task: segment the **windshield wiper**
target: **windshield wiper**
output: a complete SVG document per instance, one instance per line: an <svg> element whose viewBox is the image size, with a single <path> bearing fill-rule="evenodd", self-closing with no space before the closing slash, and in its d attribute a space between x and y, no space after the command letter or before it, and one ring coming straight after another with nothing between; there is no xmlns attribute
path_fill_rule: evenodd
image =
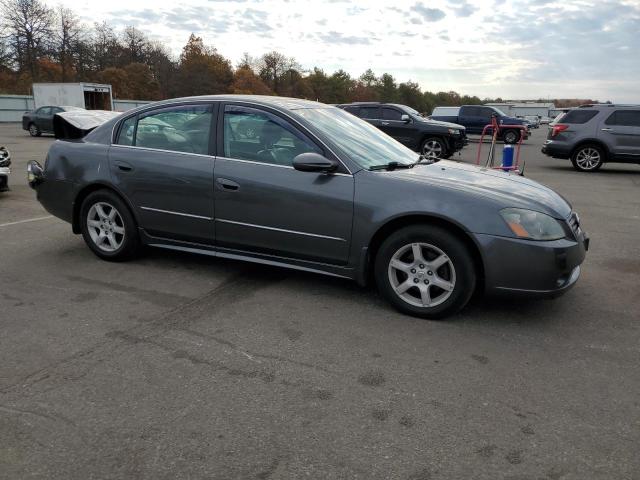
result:
<svg viewBox="0 0 640 480"><path fill-rule="evenodd" d="M423 155L425 154L420 154L418 158L411 166L412 167L419 164L424 162L425 165L429 165L434 163L439 160L433 157Z"/></svg>
<svg viewBox="0 0 640 480"><path fill-rule="evenodd" d="M376 165L369 167L369 171L383 170L394 171L392 170L403 168L413 168L411 167L415 164L405 164L399 163L395 161L393 161L386 164L378 165Z"/></svg>

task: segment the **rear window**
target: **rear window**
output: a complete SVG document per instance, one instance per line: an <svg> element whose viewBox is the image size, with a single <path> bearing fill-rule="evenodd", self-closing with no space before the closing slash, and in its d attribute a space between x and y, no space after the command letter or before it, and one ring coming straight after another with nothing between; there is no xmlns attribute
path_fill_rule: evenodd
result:
<svg viewBox="0 0 640 480"><path fill-rule="evenodd" d="M585 124L597 115L598 111L596 110L571 110L566 114L562 117L560 121L567 124Z"/></svg>
<svg viewBox="0 0 640 480"><path fill-rule="evenodd" d="M610 115L605 122L607 125L630 126L636 127L640 127L640 110L619 110Z"/></svg>

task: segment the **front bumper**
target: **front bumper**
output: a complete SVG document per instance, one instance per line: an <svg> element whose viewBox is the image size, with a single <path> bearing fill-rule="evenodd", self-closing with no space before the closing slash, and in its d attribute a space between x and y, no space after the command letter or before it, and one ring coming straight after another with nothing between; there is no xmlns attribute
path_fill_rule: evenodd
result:
<svg viewBox="0 0 640 480"><path fill-rule="evenodd" d="M589 237L580 230L576 240L566 238L553 241L535 241L481 234L475 236L483 254L486 294L505 294L530 297L555 297L561 295L574 286L580 275L580 266L584 260L589 246Z"/></svg>

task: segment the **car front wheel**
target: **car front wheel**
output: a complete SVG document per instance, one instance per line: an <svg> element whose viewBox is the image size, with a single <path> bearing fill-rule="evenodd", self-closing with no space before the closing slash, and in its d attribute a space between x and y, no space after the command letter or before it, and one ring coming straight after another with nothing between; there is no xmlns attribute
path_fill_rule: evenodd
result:
<svg viewBox="0 0 640 480"><path fill-rule="evenodd" d="M139 248L139 239L135 221L127 206L119 197L109 190L99 190L88 195L82 204L80 215L81 227L84 240L92 251L99 257L106 260L115 261L125 260L134 256Z"/></svg>
<svg viewBox="0 0 640 480"><path fill-rule="evenodd" d="M414 225L396 231L385 240L378 251L375 264L375 277L379 290L385 298L401 312L429 319L438 319L451 315L465 306L471 297L475 288L476 278L473 260L465 244L454 235L442 228L428 225Z"/></svg>
<svg viewBox="0 0 640 480"><path fill-rule="evenodd" d="M421 154L427 158L436 158L438 159L446 157L446 146L443 141L439 138L435 137L431 137L424 140L421 147Z"/></svg>
<svg viewBox="0 0 640 480"><path fill-rule="evenodd" d="M28 128L28 130L30 134L32 137L41 136L41 132L40 130L35 123L31 123Z"/></svg>
<svg viewBox="0 0 640 480"><path fill-rule="evenodd" d="M520 137L520 135L517 131L513 130L509 130L504 133L504 143L509 144L513 144L517 143Z"/></svg>
<svg viewBox="0 0 640 480"><path fill-rule="evenodd" d="M604 162L604 153L602 149L594 145L587 145L581 147L575 151L571 159L573 165L576 170L583 172L590 172L598 170Z"/></svg>

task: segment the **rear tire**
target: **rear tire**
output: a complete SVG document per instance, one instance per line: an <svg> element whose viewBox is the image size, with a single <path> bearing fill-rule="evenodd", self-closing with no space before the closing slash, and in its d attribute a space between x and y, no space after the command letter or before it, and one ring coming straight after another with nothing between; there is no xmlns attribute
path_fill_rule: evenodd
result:
<svg viewBox="0 0 640 480"><path fill-rule="evenodd" d="M424 224L405 227L391 234L381 245L376 256L374 271L375 278L379 291L394 307L403 313L428 319L441 319L455 313L464 307L474 293L476 282L476 274L472 257L467 247L459 238L443 228Z"/></svg>
<svg viewBox="0 0 640 480"><path fill-rule="evenodd" d="M605 156L604 150L600 147L596 145L589 144L580 146L571 156L571 161L575 169L581 172L594 172L601 168L604 162Z"/></svg>
<svg viewBox="0 0 640 480"><path fill-rule="evenodd" d="M41 131L37 126L36 124L32 122L32 123L29 124L28 129L29 132L32 137L34 137L41 136L42 132Z"/></svg>
<svg viewBox="0 0 640 480"><path fill-rule="evenodd" d="M127 205L113 192L105 189L90 193L83 201L80 212L80 224L83 237L89 248L100 258L109 261L123 261L134 257L140 251L140 241L136 222Z"/></svg>

